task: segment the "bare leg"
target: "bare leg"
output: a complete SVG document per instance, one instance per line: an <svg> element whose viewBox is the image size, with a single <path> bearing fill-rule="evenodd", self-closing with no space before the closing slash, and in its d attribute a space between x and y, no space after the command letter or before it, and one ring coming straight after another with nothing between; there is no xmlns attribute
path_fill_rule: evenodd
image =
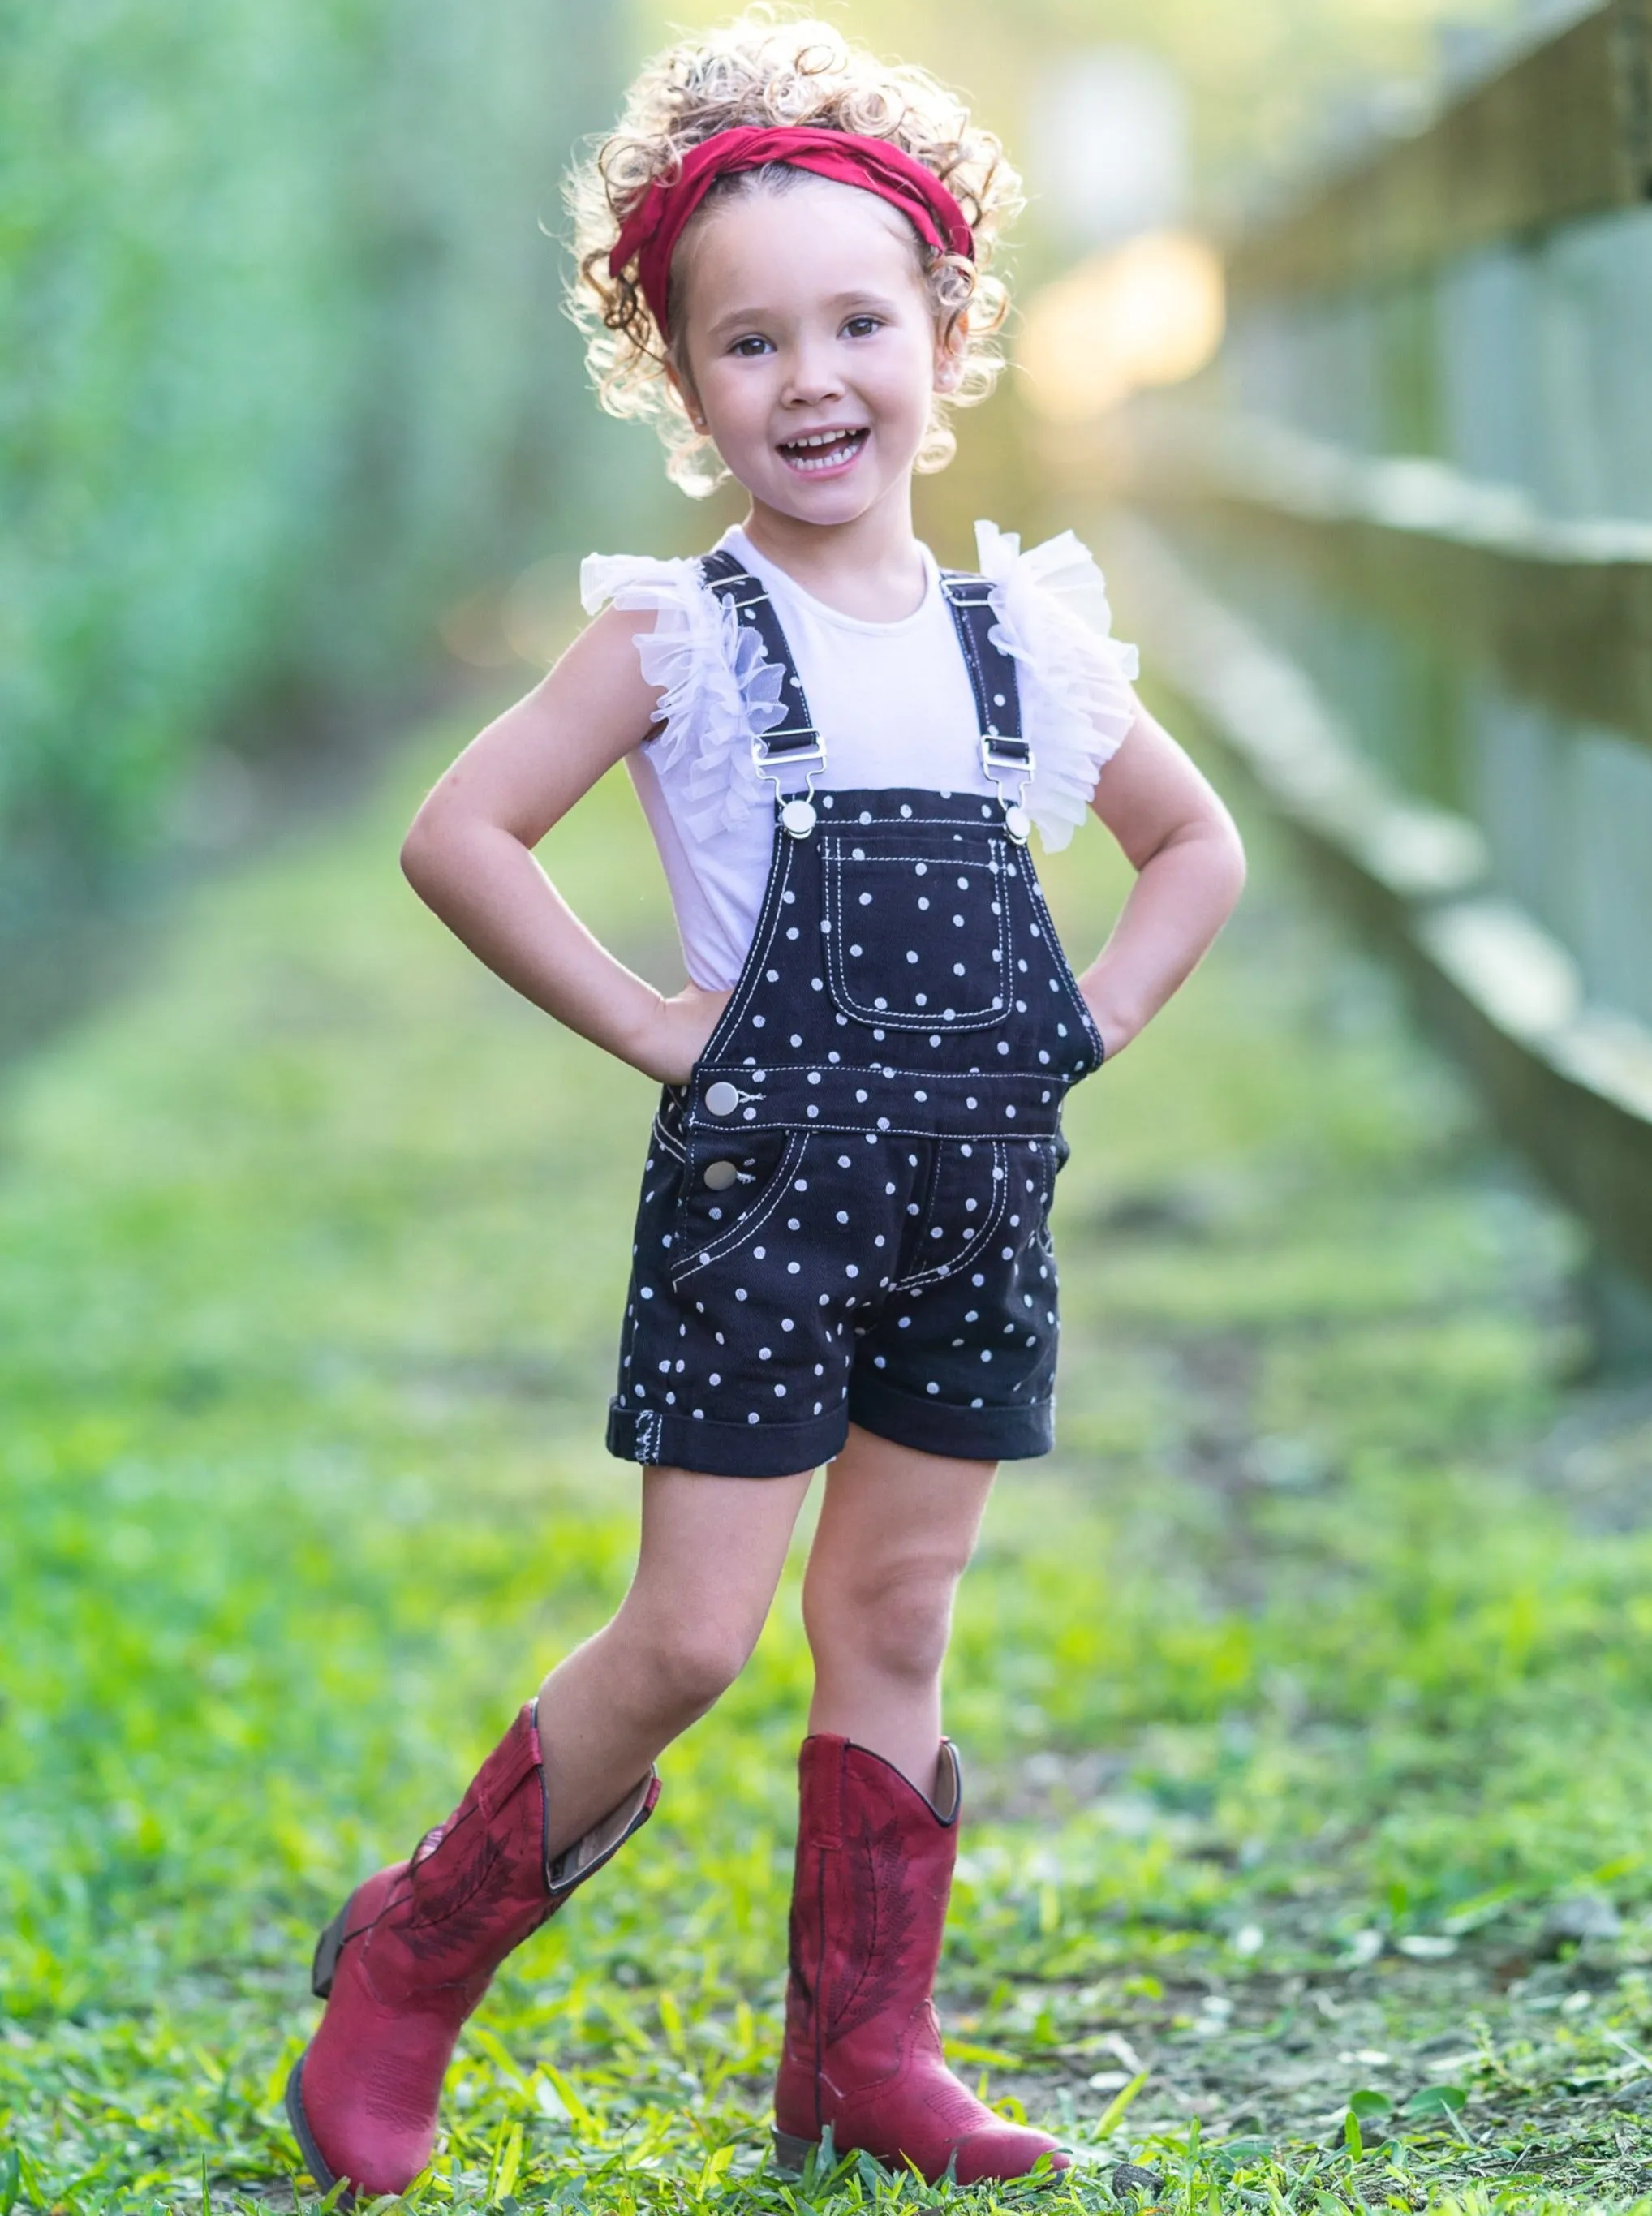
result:
<svg viewBox="0 0 1652 2216"><path fill-rule="evenodd" d="M951 1460L900 1447L852 1425L844 1451L829 1468L826 1493L804 1584L804 1614L817 1673L809 1729L842 1735L885 1757L926 1794L934 1795L940 1735L940 1684L956 1584L971 1558L996 1464Z"/></svg>
<svg viewBox="0 0 1652 2216"><path fill-rule="evenodd" d="M559 1852L612 1810L667 1745L710 1708L744 1667L766 1618L812 1472L774 1480L725 1478L652 1468L644 1474L642 1529L638 1566L629 1591L613 1620L551 1672L539 1690L539 1727L552 1803L549 1852Z"/></svg>

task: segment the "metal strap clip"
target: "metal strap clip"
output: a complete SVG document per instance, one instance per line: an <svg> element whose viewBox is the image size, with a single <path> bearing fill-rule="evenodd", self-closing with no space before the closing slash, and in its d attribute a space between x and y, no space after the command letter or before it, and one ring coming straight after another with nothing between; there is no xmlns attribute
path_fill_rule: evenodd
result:
<svg viewBox="0 0 1652 2216"><path fill-rule="evenodd" d="M989 729L980 739L982 765L998 797L1008 833L1018 845L1026 845L1032 826L1025 799L1034 773L1034 755L1030 743L1022 737L1001 735ZM1014 784L1014 797L1011 800L1006 778Z"/></svg>
<svg viewBox="0 0 1652 2216"><path fill-rule="evenodd" d="M759 778L773 785L783 828L794 838L804 839L812 834L817 817L813 798L815 779L825 765L825 748L810 726L806 728L813 742L771 755L768 739L786 733L767 734L752 740L752 758ZM803 771L803 788L800 793L795 790L794 770Z"/></svg>

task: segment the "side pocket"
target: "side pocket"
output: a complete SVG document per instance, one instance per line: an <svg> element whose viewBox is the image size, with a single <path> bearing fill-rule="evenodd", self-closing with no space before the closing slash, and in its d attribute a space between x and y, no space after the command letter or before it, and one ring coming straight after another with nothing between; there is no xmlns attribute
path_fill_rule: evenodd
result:
<svg viewBox="0 0 1652 2216"><path fill-rule="evenodd" d="M1052 1254L1053 1241L1050 1217L1058 1178L1070 1154L1070 1145L1058 1127L1052 1137L1037 1142L1039 1158L1039 1182L1040 1186L1039 1216L1035 1236L1040 1246Z"/></svg>
<svg viewBox="0 0 1652 2216"><path fill-rule="evenodd" d="M1008 1208L1009 1144L1000 1140L942 1143L938 1149L926 1206L901 1254L902 1268L893 1290L903 1293L940 1282L972 1265L998 1232Z"/></svg>
<svg viewBox="0 0 1652 2216"><path fill-rule="evenodd" d="M684 1136L684 1112L687 1088L668 1086L663 1087L660 1103L654 1117L650 1132L650 1151L656 1155L663 1154L680 1164L686 1160L687 1148Z"/></svg>
<svg viewBox="0 0 1652 2216"><path fill-rule="evenodd" d="M810 1134L780 1130L726 1131L688 1130L673 1238L670 1278L675 1287L751 1246L792 1189L807 1149Z"/></svg>
<svg viewBox="0 0 1652 2216"><path fill-rule="evenodd" d="M634 1275L639 1285L645 1287L656 1272L669 1276L685 1166L685 1154L680 1127L673 1115L669 1089L663 1096L650 1129L633 1231Z"/></svg>

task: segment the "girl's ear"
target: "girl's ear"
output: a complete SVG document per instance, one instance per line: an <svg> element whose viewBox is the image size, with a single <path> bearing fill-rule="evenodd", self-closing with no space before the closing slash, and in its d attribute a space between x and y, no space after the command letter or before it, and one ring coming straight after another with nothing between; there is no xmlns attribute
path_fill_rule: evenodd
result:
<svg viewBox="0 0 1652 2216"><path fill-rule="evenodd" d="M938 341L934 381L934 391L943 395L958 391L963 379L968 334L967 311L962 311L953 319Z"/></svg>
<svg viewBox="0 0 1652 2216"><path fill-rule="evenodd" d="M675 364L669 360L665 366L666 378L681 401L695 432L703 436L706 434L708 427L692 384L680 372Z"/></svg>

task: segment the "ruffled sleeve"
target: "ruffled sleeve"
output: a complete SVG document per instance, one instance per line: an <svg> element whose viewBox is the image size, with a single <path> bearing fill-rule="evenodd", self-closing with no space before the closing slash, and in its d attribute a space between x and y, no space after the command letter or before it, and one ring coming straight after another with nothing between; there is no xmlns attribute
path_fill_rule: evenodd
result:
<svg viewBox="0 0 1652 2216"><path fill-rule="evenodd" d="M620 611L652 613L653 626L635 635L645 681L659 688L658 727L646 743L656 770L681 795L680 819L700 840L740 826L764 807L763 791L752 759L752 741L785 720L786 710L780 698L785 673L764 659L756 630L740 625L733 609L705 585L694 560L591 555L581 565L581 596L588 614L610 603Z"/></svg>
<svg viewBox="0 0 1652 2216"><path fill-rule="evenodd" d="M999 619L993 637L1017 659L1024 734L1033 748L1034 769L1026 803L1046 850L1063 848L1084 819L1100 772L1124 737L1137 712L1130 683L1139 673L1137 649L1113 639L1104 577L1088 551L1070 529L1022 554L1019 538L984 520L977 524L978 567L991 583L990 602Z"/></svg>

